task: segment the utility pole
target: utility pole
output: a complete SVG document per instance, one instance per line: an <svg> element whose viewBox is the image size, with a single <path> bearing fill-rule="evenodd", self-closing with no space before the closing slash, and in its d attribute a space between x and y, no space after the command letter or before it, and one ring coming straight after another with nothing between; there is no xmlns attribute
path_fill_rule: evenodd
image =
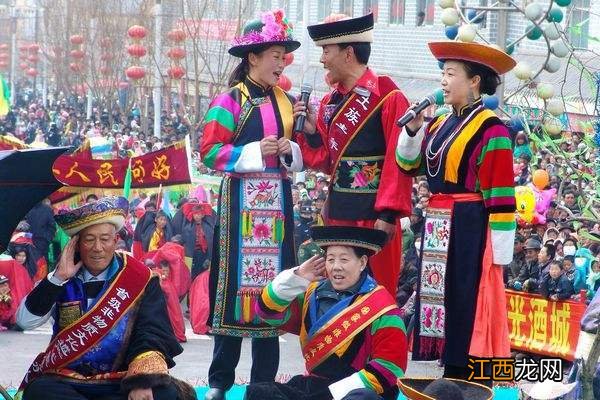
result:
<svg viewBox="0 0 600 400"><path fill-rule="evenodd" d="M93 67L92 62L93 58L91 53L94 48L97 22L97 18L93 17L91 20L89 44L88 48L90 52L90 61L88 64L87 72L88 76L87 98L86 119L90 120L92 116L93 104L93 94L91 88L91 84L93 77Z"/></svg>
<svg viewBox="0 0 600 400"><path fill-rule="evenodd" d="M310 47L310 39L307 28L309 24L310 0L304 0L303 7L303 23L304 27L303 32L303 39L302 43L303 53L302 76L303 80L309 68Z"/></svg>
<svg viewBox="0 0 600 400"><path fill-rule="evenodd" d="M44 107L48 106L47 105L48 85L48 66L46 56L41 57L42 69L42 99ZM45 11L46 11L43 7L40 11L40 17L44 23L44 31L47 31L47 27L45 23L46 19L45 18ZM43 34L42 49L47 49L46 36L47 35Z"/></svg>
<svg viewBox="0 0 600 400"><path fill-rule="evenodd" d="M16 13L16 9L15 0L12 0L10 8L10 19L11 29L11 74L10 78L11 96L11 105L14 106L16 102L16 90L15 86L16 82L16 62L18 57L17 53L16 34L17 26Z"/></svg>
<svg viewBox="0 0 600 400"><path fill-rule="evenodd" d="M498 10L497 33L497 44L502 50L506 49L507 34L508 22L508 11L503 8L507 7L511 5L505 0L500 0L502 6ZM496 93L497 97L499 101L499 108L502 109L504 105L504 100L505 78L501 76L501 83L498 87Z"/></svg>
<svg viewBox="0 0 600 400"><path fill-rule="evenodd" d="M35 2L34 8L35 6L34 15L34 43L39 44L39 6L39 5L37 0ZM37 86L38 80L36 75L33 80L33 96L35 99L37 92Z"/></svg>
<svg viewBox="0 0 600 400"><path fill-rule="evenodd" d="M160 68L162 59L161 54L161 41L162 19L162 9L161 0L156 0L155 9L155 42L154 46L155 64L154 85L153 90L154 118L154 126L153 130L154 136L160 138L161 136L161 101L162 79Z"/></svg>

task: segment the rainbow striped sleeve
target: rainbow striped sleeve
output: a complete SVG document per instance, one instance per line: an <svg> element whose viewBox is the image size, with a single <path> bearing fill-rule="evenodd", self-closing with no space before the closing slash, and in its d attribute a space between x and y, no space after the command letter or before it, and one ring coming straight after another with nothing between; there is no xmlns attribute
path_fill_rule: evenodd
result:
<svg viewBox="0 0 600 400"><path fill-rule="evenodd" d="M281 273L263 289L256 305L256 312L263 321L272 326L279 327L286 325L282 329L296 334L300 331L301 319L300 314L304 303L307 281L294 275L293 271L286 270Z"/></svg>
<svg viewBox="0 0 600 400"><path fill-rule="evenodd" d="M482 193L485 205L489 213L489 223L491 235L494 263L502 265L508 264L512 261L516 226L515 213L516 207L514 186L512 146L509 136L509 132L503 124L497 124L487 129L484 134L482 149L478 159L479 170L478 177L479 187Z"/></svg>
<svg viewBox="0 0 600 400"><path fill-rule="evenodd" d="M403 377L407 366L407 346L406 329L400 314L399 309L395 308L380 317L371 324L372 347L370 356L370 360L364 368L357 372L358 376L361 380L364 386L373 390L379 394L381 394L386 390L396 386L398 378Z"/></svg>
<svg viewBox="0 0 600 400"><path fill-rule="evenodd" d="M236 163L237 163L242 153L243 146L235 146L231 144L238 121L241 109L239 104L233 96L234 89L218 96L211 104L205 116L203 135L200 151L203 163L211 169L228 172L234 172Z"/></svg>
<svg viewBox="0 0 600 400"><path fill-rule="evenodd" d="M489 127L484 133L483 138L483 145L478 160L479 170L478 174L479 186L483 196L485 205L489 212L510 213L514 212L516 206L514 194L513 160L512 151L512 147L508 131L502 123Z"/></svg>

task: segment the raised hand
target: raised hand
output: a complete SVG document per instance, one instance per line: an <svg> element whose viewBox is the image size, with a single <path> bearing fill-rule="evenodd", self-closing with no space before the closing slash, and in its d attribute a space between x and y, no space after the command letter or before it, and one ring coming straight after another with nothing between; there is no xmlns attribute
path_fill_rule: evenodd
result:
<svg viewBox="0 0 600 400"><path fill-rule="evenodd" d="M325 259L319 255L315 255L303 263L299 267L295 272L298 276L310 281L317 281L326 278L325 263Z"/></svg>
<svg viewBox="0 0 600 400"><path fill-rule="evenodd" d="M316 113L312 106L310 105L307 106L304 102L300 101L295 103L293 110L294 114L294 119L295 119L304 114L306 117L304 125L304 132L308 134L312 134L316 133Z"/></svg>
<svg viewBox="0 0 600 400"><path fill-rule="evenodd" d="M424 113L422 112L418 114L417 114L415 118L406 125L407 128L411 131L415 133L421 128L424 123ZM413 105L408 109L412 109L417 106L418 103L413 103Z"/></svg>
<svg viewBox="0 0 600 400"><path fill-rule="evenodd" d="M83 264L82 261L76 263L74 261L77 243L79 236L75 234L69 241L65 247L60 257L54 276L64 281L68 280L74 276L75 276Z"/></svg>

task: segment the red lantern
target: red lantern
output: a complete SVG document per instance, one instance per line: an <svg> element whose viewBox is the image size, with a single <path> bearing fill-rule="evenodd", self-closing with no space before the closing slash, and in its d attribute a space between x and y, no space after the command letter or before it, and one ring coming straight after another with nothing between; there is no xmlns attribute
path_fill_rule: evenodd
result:
<svg viewBox="0 0 600 400"><path fill-rule="evenodd" d="M110 53L103 53L100 58L101 58L102 61L110 61L115 57Z"/></svg>
<svg viewBox="0 0 600 400"><path fill-rule="evenodd" d="M128 45L127 52L128 52L130 56L138 58L145 56L147 52L145 47L143 45L137 44L133 44L129 46Z"/></svg>
<svg viewBox="0 0 600 400"><path fill-rule="evenodd" d="M4 44L0 44L0 50L5 51L3 50L8 50L9 47L8 44L2 43Z"/></svg>
<svg viewBox="0 0 600 400"><path fill-rule="evenodd" d="M19 69L23 70L27 70L29 65L25 62L21 62L19 65Z"/></svg>
<svg viewBox="0 0 600 400"><path fill-rule="evenodd" d="M72 35L70 38L70 43L73 45L81 45L84 41L84 39L82 35L76 34L77 35Z"/></svg>
<svg viewBox="0 0 600 400"><path fill-rule="evenodd" d="M186 39L186 35L184 31L181 29L176 28L174 29L173 29L167 33L167 37L172 41L176 43L180 43Z"/></svg>
<svg viewBox="0 0 600 400"><path fill-rule="evenodd" d="M186 54L186 52L183 48L179 47L175 47L171 49L167 52L167 56L172 59L175 60L179 60L184 58Z"/></svg>
<svg viewBox="0 0 600 400"><path fill-rule="evenodd" d="M3 60L0 60L0 69L6 69L8 66L8 62Z"/></svg>
<svg viewBox="0 0 600 400"><path fill-rule="evenodd" d="M29 46L25 44L24 45L20 45L19 47L19 51L22 52L27 52L29 48Z"/></svg>
<svg viewBox="0 0 600 400"><path fill-rule="evenodd" d="M76 49L78 50L73 50L70 52L70 56L75 59L77 60L81 60L85 55L85 54L82 50Z"/></svg>
<svg viewBox="0 0 600 400"><path fill-rule="evenodd" d="M144 38L147 34L147 30L145 27L138 25L134 25L129 28L127 32L130 37L135 40L140 40Z"/></svg>
<svg viewBox="0 0 600 400"><path fill-rule="evenodd" d="M8 53L0 53L0 61L5 61L9 59L9 57Z"/></svg>
<svg viewBox="0 0 600 400"><path fill-rule="evenodd" d="M35 54L32 54L28 56L27 59L30 63L35 64L38 62L39 62L39 56Z"/></svg>
<svg viewBox="0 0 600 400"><path fill-rule="evenodd" d="M28 57L27 54L21 54L20 53L19 58L21 61L26 61Z"/></svg>
<svg viewBox="0 0 600 400"><path fill-rule="evenodd" d="M125 90L129 88L129 83L125 81L120 81L118 84L118 88L121 90Z"/></svg>
<svg viewBox="0 0 600 400"><path fill-rule="evenodd" d="M31 54L37 54L39 52L40 48L40 46L36 43L32 43L29 47L28 49Z"/></svg>
<svg viewBox="0 0 600 400"><path fill-rule="evenodd" d="M83 68L81 64L73 62L74 63L70 63L69 66L70 70L75 73L81 73L81 72Z"/></svg>
<svg viewBox="0 0 600 400"><path fill-rule="evenodd" d="M284 62L286 67L293 63L294 59L294 57L293 53L286 53L284 57Z"/></svg>
<svg viewBox="0 0 600 400"><path fill-rule="evenodd" d="M34 78L37 76L38 72L35 68L29 68L26 72L26 73L29 77Z"/></svg>
<svg viewBox="0 0 600 400"><path fill-rule="evenodd" d="M179 66L172 66L174 67L170 67L167 71L168 76L172 79L173 79L177 80L182 78L185 74L185 70L183 67Z"/></svg>
<svg viewBox="0 0 600 400"><path fill-rule="evenodd" d="M106 37L104 38L102 38L100 42L100 47L104 49L110 48L112 45L110 38Z"/></svg>
<svg viewBox="0 0 600 400"><path fill-rule="evenodd" d="M282 89L287 92L288 91L292 88L292 83L290 79L285 75L282 74L279 79L277 85L278 86Z"/></svg>
<svg viewBox="0 0 600 400"><path fill-rule="evenodd" d="M110 67L106 66L101 66L100 69L101 74L105 75L109 75L112 72Z"/></svg>
<svg viewBox="0 0 600 400"><path fill-rule="evenodd" d="M128 68L127 68L125 72L127 77L132 80L137 80L141 79L145 77L146 72L144 68L140 66L132 66Z"/></svg>

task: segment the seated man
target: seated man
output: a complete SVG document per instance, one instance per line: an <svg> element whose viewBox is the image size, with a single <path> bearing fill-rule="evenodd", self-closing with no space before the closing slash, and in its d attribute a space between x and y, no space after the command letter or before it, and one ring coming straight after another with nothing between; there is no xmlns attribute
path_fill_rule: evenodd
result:
<svg viewBox="0 0 600 400"><path fill-rule="evenodd" d="M174 366L173 357L183 352L171 328L158 278L146 267L128 255L115 252L118 231L123 225L129 208L126 198L103 198L95 203L89 203L75 210L57 215L55 220L71 238L65 247L55 270L39 283L20 305L17 315L17 323L24 329L32 329L43 324L52 317L54 322L52 339L46 351L37 356L20 386L18 395L27 400L38 399L120 399L124 400L194 398L193 389L169 376L167 369Z"/></svg>
<svg viewBox="0 0 600 400"><path fill-rule="evenodd" d="M315 400L339 400L396 399L398 395L397 379L403 376L407 363L407 343L404 325L393 297L368 274L367 263L369 257L379 251L386 241L386 234L382 231L365 228L328 226L312 228L313 241L326 251L325 259L316 254L298 267L283 271L264 289L257 305L257 312L264 321L289 332L299 334L301 347L306 363L307 374L293 377L288 383L259 383L248 385L245 399L299 400L309 398Z"/></svg>

